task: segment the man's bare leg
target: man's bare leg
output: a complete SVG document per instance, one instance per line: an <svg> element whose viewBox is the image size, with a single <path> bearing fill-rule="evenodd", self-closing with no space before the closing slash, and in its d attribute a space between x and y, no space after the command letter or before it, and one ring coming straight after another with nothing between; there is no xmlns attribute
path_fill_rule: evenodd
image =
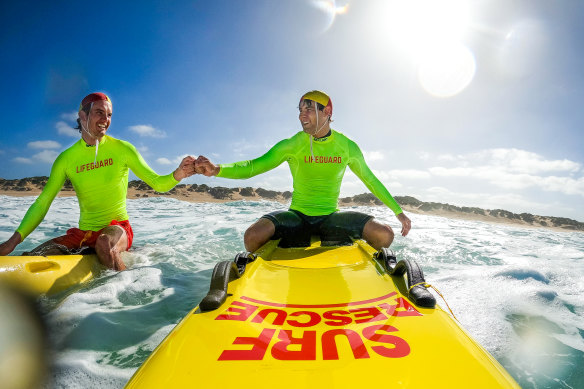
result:
<svg viewBox="0 0 584 389"><path fill-rule="evenodd" d="M128 250L127 249L128 239L125 230L121 227L114 224L103 229L102 233L98 236L95 247L98 258L103 265L111 269L120 271L127 269L123 261L122 261L120 253Z"/></svg>
<svg viewBox="0 0 584 389"><path fill-rule="evenodd" d="M265 218L261 218L258 220L247 229L244 235L244 243L246 250L250 252L254 252L267 242L274 235L275 231L275 226L271 220Z"/></svg>
<svg viewBox="0 0 584 389"><path fill-rule="evenodd" d="M379 223L373 219L370 219L365 225L363 231L363 237L371 246L377 250L379 250L384 247L386 248L390 246L393 241L394 237L394 233L391 227L387 225Z"/></svg>

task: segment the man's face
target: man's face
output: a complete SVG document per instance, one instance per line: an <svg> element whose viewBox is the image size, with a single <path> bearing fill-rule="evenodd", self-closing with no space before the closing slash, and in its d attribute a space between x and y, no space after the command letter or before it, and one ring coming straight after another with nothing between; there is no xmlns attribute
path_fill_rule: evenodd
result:
<svg viewBox="0 0 584 389"><path fill-rule="evenodd" d="M84 125L88 126L87 130L93 135L99 138L104 136L110 125L113 112L111 103L106 100L101 100L94 102L89 113L89 123L87 123L87 115L82 111L78 112L81 120Z"/></svg>
<svg viewBox="0 0 584 389"><path fill-rule="evenodd" d="M315 109L317 109L317 105L314 101L308 100L302 100L299 106L299 119L304 131L309 134L315 134L317 127L317 117ZM323 113L319 112L319 124L322 124L323 119L325 118Z"/></svg>
<svg viewBox="0 0 584 389"><path fill-rule="evenodd" d="M328 123L332 110L332 108L328 106L322 110L318 110L318 105L315 101L309 100L302 100L299 106L299 119L304 132L316 136L318 132L328 131Z"/></svg>

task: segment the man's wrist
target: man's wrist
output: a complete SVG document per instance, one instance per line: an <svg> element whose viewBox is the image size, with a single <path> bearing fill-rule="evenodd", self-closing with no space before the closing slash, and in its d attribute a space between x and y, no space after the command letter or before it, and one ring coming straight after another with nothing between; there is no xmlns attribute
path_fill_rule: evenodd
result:
<svg viewBox="0 0 584 389"><path fill-rule="evenodd" d="M14 231L16 232L9 238L9 240L13 246L14 247L15 247L21 243L23 239L22 240L22 236L18 231Z"/></svg>
<svg viewBox="0 0 584 389"><path fill-rule="evenodd" d="M180 181L186 177L180 168L178 168L173 172L173 176L176 181Z"/></svg>

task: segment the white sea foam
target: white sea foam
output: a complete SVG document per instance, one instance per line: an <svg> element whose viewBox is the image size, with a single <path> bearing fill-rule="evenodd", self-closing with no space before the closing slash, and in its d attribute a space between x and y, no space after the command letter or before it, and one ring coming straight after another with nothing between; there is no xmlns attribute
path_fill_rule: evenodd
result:
<svg viewBox="0 0 584 389"><path fill-rule="evenodd" d="M57 359L53 361L53 377L50 377L46 387L51 388L83 389L90 388L122 388L132 375L133 369L122 369L106 364L99 363L98 360L104 357L106 353L99 353L83 351L71 351L67 353L62 353L58 355Z"/></svg>
<svg viewBox="0 0 584 389"><path fill-rule="evenodd" d="M392 247L400 258L416 260L424 269L426 280L441 291L464 328L505 366L523 387L584 387L581 376L577 372L584 356L584 299L584 234L525 228L411 214L413 227L407 238L397 236ZM123 257L130 270L119 273L109 271L71 293L42 300L51 334L55 387L121 387L140 364L181 318L198 303L208 289L210 272L216 262L232 258L238 252L244 250L242 241L245 229L260 216L275 209L285 209L282 204L267 202L204 203L194 204L167 198L128 200L128 209L135 234L134 249ZM41 226L18 248L22 252L77 225L78 211L75 198L57 198ZM0 196L0 240L10 237L33 199ZM389 210L379 207L355 207L359 211L372 214L399 232L399 223Z"/></svg>

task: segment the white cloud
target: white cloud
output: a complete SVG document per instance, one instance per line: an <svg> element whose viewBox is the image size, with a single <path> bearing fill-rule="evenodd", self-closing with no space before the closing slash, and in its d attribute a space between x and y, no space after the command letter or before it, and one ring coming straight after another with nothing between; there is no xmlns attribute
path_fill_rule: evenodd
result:
<svg viewBox="0 0 584 389"><path fill-rule="evenodd" d="M187 154L183 154L172 159L170 159L163 157L156 159L156 162L162 165L177 165L177 166L181 163L184 158L188 156Z"/></svg>
<svg viewBox="0 0 584 389"><path fill-rule="evenodd" d="M482 193L474 193L454 192L446 188L438 186L433 186L424 190L423 200L430 202L432 201L452 204L462 206L466 205L479 206L486 206L485 200L489 199L493 196Z"/></svg>
<svg viewBox="0 0 584 389"><path fill-rule="evenodd" d="M457 167L482 166L517 173L537 174L541 173L558 172L576 173L580 171L582 167L580 163L568 160L569 159L553 160L547 159L539 154L523 150L512 148L509 149L499 148L497 149L490 149L464 155L443 154L434 156L428 153L417 153L420 159L428 161L433 159L445 163L452 163L457 165Z"/></svg>
<svg viewBox="0 0 584 389"><path fill-rule="evenodd" d="M547 160L543 157L535 153L512 148L514 149L493 149L482 152L484 159L497 166L503 166L514 172L535 174L555 171L568 172L574 173L580 171L581 164L566 159L560 160Z"/></svg>
<svg viewBox="0 0 584 389"><path fill-rule="evenodd" d="M388 170L390 171L383 170L371 169L374 174L382 183L386 184L392 182L392 186L395 187L397 183L400 183L405 180L425 180L431 178L432 176L428 171L422 170L411 169L395 170ZM348 168L346 173L352 173ZM398 185L401 187L404 185L400 184Z"/></svg>
<svg viewBox="0 0 584 389"><path fill-rule="evenodd" d="M55 160L59 154L59 153L53 150L44 150L31 156L31 158L19 157L13 158L14 162L22 164L32 164L36 161L44 163L52 164Z"/></svg>
<svg viewBox="0 0 584 389"><path fill-rule="evenodd" d="M17 157L12 160L18 163L25 164L31 164L33 163L32 159L28 158L21 157Z"/></svg>
<svg viewBox="0 0 584 389"><path fill-rule="evenodd" d="M392 170L388 172L389 176L394 179L400 180L405 179L427 179L431 178L431 174L428 172L423 170L409 169L404 169L402 170Z"/></svg>
<svg viewBox="0 0 584 389"><path fill-rule="evenodd" d="M138 146L136 146L136 148L140 153L143 157L146 157L150 155L149 148L148 146L142 144Z"/></svg>
<svg viewBox="0 0 584 389"><path fill-rule="evenodd" d="M282 139L278 139L272 142L270 135L268 134L266 139L263 139L263 142L252 142L244 138L230 143L226 148L229 151L226 157L227 160L222 162L233 162L243 160L254 159L264 154ZM202 155L209 157L211 153L204 151Z"/></svg>
<svg viewBox="0 0 584 389"><path fill-rule="evenodd" d="M187 154L183 154L183 155L178 156L174 158L171 162L172 162L177 165L179 165L182 161L184 158L188 156Z"/></svg>
<svg viewBox="0 0 584 389"><path fill-rule="evenodd" d="M445 177L466 177L473 176L479 168L469 168L459 167L455 168L437 167L433 167L428 169L430 173L436 176Z"/></svg>
<svg viewBox="0 0 584 389"><path fill-rule="evenodd" d="M460 160L461 157L450 154L442 154L436 157L440 161L455 161Z"/></svg>
<svg viewBox="0 0 584 389"><path fill-rule="evenodd" d="M546 176L539 176L521 173L513 173L496 166L482 166L478 167L471 167L451 168L437 167L428 169L435 176L446 178L454 177L459 178L476 179L486 181L491 185L510 190L520 190L532 187L537 187L545 191L558 192L569 194L579 194L584 195L584 178L576 179L568 177Z"/></svg>
<svg viewBox="0 0 584 389"><path fill-rule="evenodd" d="M34 155L33 154L33 158L42 162L49 163L53 163L59 154L59 153L53 150L44 150L40 152Z"/></svg>
<svg viewBox="0 0 584 389"><path fill-rule="evenodd" d="M425 190L423 194L419 194L419 198L425 201L432 201L452 204L459 206L479 207L485 209L502 209L509 210L516 213L526 212L541 215L556 215L560 209L567 214L574 214L574 209L570 205L559 200L542 202L533 200L532 196L525 196L521 194L510 192L493 194L491 193L463 193L458 191L454 191L441 187L432 187Z"/></svg>
<svg viewBox="0 0 584 389"><path fill-rule="evenodd" d="M340 196L343 197L370 192L363 182L351 171L347 169L342 182ZM403 190L403 185L387 172L374 171L373 172L382 183L390 192L394 196L396 193L396 189ZM289 173L288 177L292 177Z"/></svg>
<svg viewBox="0 0 584 389"><path fill-rule="evenodd" d="M421 160L425 161L430 159L431 158L431 154L427 152L423 151L419 151L421 152L417 152L416 154L420 160Z"/></svg>
<svg viewBox="0 0 584 389"><path fill-rule="evenodd" d="M55 141L48 140L46 141L37 141L29 142L28 145L29 148L38 149L57 149L61 147L59 143Z"/></svg>
<svg viewBox="0 0 584 389"><path fill-rule="evenodd" d="M355 176L347 173L344 178L342 182L341 188L340 197L344 197L352 195L360 194L369 191L360 180Z"/></svg>
<svg viewBox="0 0 584 389"><path fill-rule="evenodd" d="M376 151L364 151L363 153L365 161L369 163L370 162L382 160L384 159L384 155L382 152Z"/></svg>
<svg viewBox="0 0 584 389"><path fill-rule="evenodd" d="M547 191L564 193L570 195L579 195L584 196L584 176L578 179L574 179L569 177L561 177L551 176L541 178L537 183L541 188Z"/></svg>
<svg viewBox="0 0 584 389"><path fill-rule="evenodd" d="M265 189L275 190L282 191L292 191L292 180L291 176L289 172L288 166L281 165L269 172L255 177L250 181L250 185L245 184L245 186L250 186L261 187Z"/></svg>
<svg viewBox="0 0 584 389"><path fill-rule="evenodd" d="M513 193L502 193L493 195L492 193L469 193L455 192L443 187L432 187L425 190L424 201L432 201L452 204L459 206L479 207L485 209L512 209L516 212L525 212L528 210L538 210L538 212L545 210L553 210L553 205L545 203L534 202L519 194Z"/></svg>
<svg viewBox="0 0 584 389"><path fill-rule="evenodd" d="M78 117L78 113L77 111L73 111L69 113L64 113L60 115L61 118L68 121L72 122L76 122L76 121Z"/></svg>
<svg viewBox="0 0 584 389"><path fill-rule="evenodd" d="M137 125L133 126L130 126L129 129L134 132L140 135L140 136L158 138L162 138L166 137L166 133L164 131L160 130L157 129L150 125Z"/></svg>
<svg viewBox="0 0 584 389"><path fill-rule="evenodd" d="M58 134L73 137L79 137L80 135L78 130L72 127L66 123L62 121L58 121L55 126L58 130Z"/></svg>
<svg viewBox="0 0 584 389"><path fill-rule="evenodd" d="M437 177L446 178L464 178L484 181L491 185L510 190L522 190L530 188L538 188L545 191L561 193L571 195L584 195L584 177L573 177L573 175L581 171L581 164L566 159L560 160L547 160L538 154L518 149L491 149L471 154L455 156L448 158L437 157L443 161L455 161L456 167L437 166L428 168L428 172ZM552 172L557 174L550 176Z"/></svg>
<svg viewBox="0 0 584 389"><path fill-rule="evenodd" d="M170 163L175 163L179 164L184 158L188 156L187 154L182 154L184 155L177 156L172 159L164 158L166 157L158 158L157 161L162 161L167 164Z"/></svg>

